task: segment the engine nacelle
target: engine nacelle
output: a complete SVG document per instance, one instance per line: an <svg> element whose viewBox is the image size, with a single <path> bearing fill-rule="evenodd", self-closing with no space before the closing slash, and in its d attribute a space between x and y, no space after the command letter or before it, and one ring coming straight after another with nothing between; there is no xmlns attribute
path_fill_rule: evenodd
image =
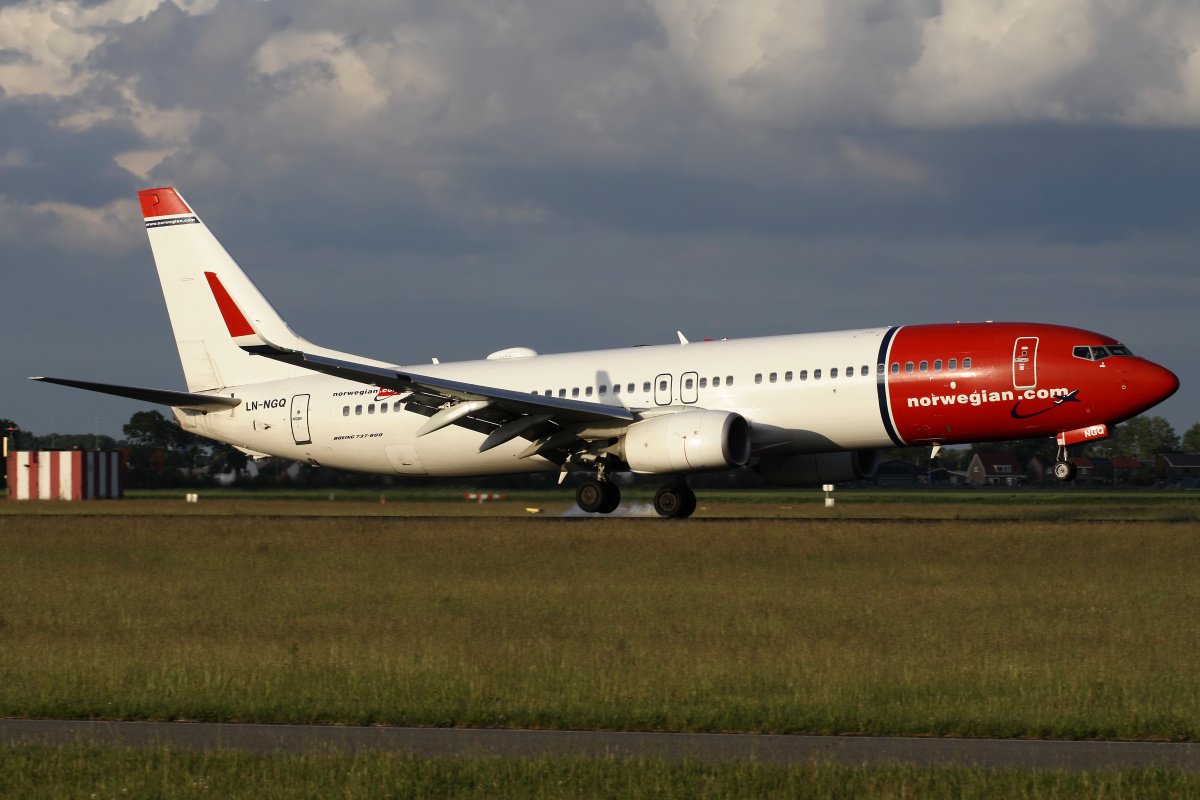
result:
<svg viewBox="0 0 1200 800"><path fill-rule="evenodd" d="M695 410L674 413L643 420L628 427L621 443L620 455L634 473L673 473L737 468L749 461L751 445L749 424L741 415L731 412L712 410Z"/></svg>
<svg viewBox="0 0 1200 800"><path fill-rule="evenodd" d="M841 452L797 455L779 459L761 460L755 469L768 483L793 486L822 485L866 479L874 476L880 460L880 450L869 449Z"/></svg>

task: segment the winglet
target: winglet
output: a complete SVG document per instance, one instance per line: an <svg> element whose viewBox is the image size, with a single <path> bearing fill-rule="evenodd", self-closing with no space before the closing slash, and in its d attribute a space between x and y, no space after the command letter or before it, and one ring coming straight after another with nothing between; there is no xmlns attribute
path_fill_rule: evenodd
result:
<svg viewBox="0 0 1200 800"><path fill-rule="evenodd" d="M269 342L260 334L241 310L214 272L204 273L231 338L242 350L254 354L261 354L265 352L276 352L281 350Z"/></svg>

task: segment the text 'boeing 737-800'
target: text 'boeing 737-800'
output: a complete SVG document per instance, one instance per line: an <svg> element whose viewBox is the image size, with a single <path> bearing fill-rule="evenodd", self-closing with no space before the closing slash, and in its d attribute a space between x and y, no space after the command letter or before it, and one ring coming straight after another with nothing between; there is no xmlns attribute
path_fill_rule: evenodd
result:
<svg viewBox="0 0 1200 800"><path fill-rule="evenodd" d="M1179 384L1173 372L1138 356L1112 337L1071 327L1028 323L934 324L688 343L681 334L680 344L547 355L524 348L507 349L477 361L405 367L312 345L289 327L174 188L159 188L138 193L188 388L183 392L47 378L41 380L170 406L182 429L235 446L253 456L273 455L341 469L406 476L476 476L545 471L588 471L576 500L585 512L608 513L619 506L620 494L611 477L621 471L665 476L653 504L662 517L688 517L697 501L685 481L689 473L752 467L770 483L809 486L871 477L881 448L1056 436L1060 450L1054 473L1063 481L1074 477L1066 446L1105 437L1112 427L1173 395Z"/></svg>

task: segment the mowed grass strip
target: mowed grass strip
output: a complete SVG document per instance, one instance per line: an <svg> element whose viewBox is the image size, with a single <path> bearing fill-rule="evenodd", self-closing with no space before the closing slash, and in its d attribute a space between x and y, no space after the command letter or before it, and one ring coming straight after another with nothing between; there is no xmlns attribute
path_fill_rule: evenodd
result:
<svg viewBox="0 0 1200 800"><path fill-rule="evenodd" d="M570 728L1200 740L1200 525L1185 523L833 523L779 520L694 524L636 519L538 524L506 519L60 518L30 516L6 518L0 528L0 712L2 716Z"/></svg>
<svg viewBox="0 0 1200 800"><path fill-rule="evenodd" d="M1042 798L1058 800L1102 800L1106 798L1193 798L1200 794L1200 776L1164 770L1129 770L1088 773L934 766L854 767L831 764L775 765L756 763L717 764L583 759L578 758L422 760L390 754L289 756L259 756L227 752L201 755L156 751L108 750L77 746L68 748L0 747L0 795L25 799L162 797L177 798L347 798L577 798L801 798L944 799Z"/></svg>

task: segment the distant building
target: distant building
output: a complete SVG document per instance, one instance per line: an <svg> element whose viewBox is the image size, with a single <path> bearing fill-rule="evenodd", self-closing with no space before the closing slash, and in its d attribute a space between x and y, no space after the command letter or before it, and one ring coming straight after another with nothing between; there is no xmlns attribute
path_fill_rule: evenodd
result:
<svg viewBox="0 0 1200 800"><path fill-rule="evenodd" d="M967 470L968 482L976 486L993 485L1014 486L1023 483L1026 477L1016 456L1010 453L980 453L973 457Z"/></svg>
<svg viewBox="0 0 1200 800"><path fill-rule="evenodd" d="M123 497L124 460L120 451L10 451L7 460L8 490L9 498L17 500L42 499L80 500L89 499L118 499Z"/></svg>
<svg viewBox="0 0 1200 800"><path fill-rule="evenodd" d="M1159 454L1155 460L1155 473L1157 477L1171 484L1178 484L1186 488L1200 488L1200 454L1180 453Z"/></svg>
<svg viewBox="0 0 1200 800"><path fill-rule="evenodd" d="M1027 461L1026 470L1026 474L1029 480L1035 481L1054 480L1053 470L1054 459L1046 456L1036 456Z"/></svg>
<svg viewBox="0 0 1200 800"><path fill-rule="evenodd" d="M922 483L927 471L924 467L898 459L887 459L878 464L875 476L872 481L877 486L914 486Z"/></svg>

